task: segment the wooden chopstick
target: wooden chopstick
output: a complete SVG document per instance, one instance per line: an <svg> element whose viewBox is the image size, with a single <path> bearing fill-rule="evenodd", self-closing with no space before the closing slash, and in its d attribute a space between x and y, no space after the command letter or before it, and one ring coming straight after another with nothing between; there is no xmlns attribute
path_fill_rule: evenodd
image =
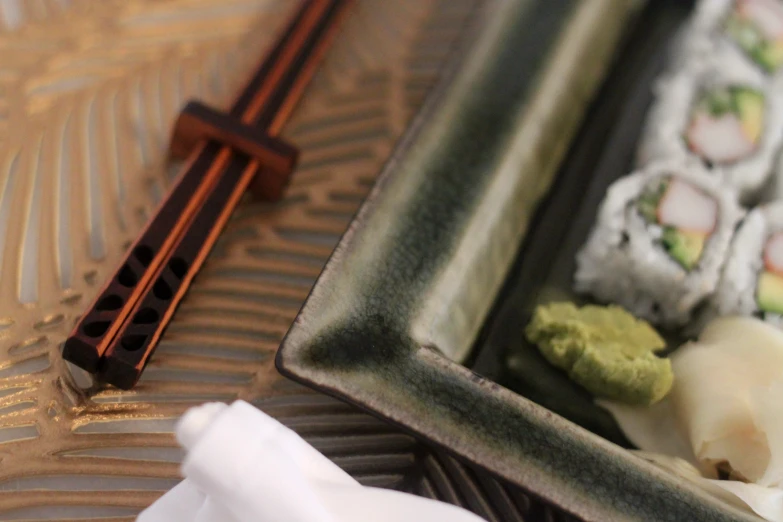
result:
<svg viewBox="0 0 783 522"><path fill-rule="evenodd" d="M250 189L256 197L274 201L281 197L297 158L297 149L277 138L327 49L350 1L345 0L311 0L304 3L228 113L224 114L192 101L184 110L175 126L171 155L181 157L190 153L185 169L165 201L129 251L119 269L78 323L64 345L63 358L92 373L98 373L102 380L126 390L136 383L177 307L244 193Z"/></svg>

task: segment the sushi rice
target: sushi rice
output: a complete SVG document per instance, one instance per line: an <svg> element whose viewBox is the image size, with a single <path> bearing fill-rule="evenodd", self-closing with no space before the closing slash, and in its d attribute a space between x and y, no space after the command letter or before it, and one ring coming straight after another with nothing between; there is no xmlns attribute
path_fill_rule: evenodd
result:
<svg viewBox="0 0 783 522"><path fill-rule="evenodd" d="M701 0L697 5L684 32L684 37L678 42L682 51L679 56L692 57L731 50L739 54L750 64L771 79L783 79L783 8L783 4L778 0ZM680 65L680 60L674 59L673 65Z"/></svg>
<svg viewBox="0 0 783 522"><path fill-rule="evenodd" d="M778 326L783 326L783 200L772 204L760 206L750 211L738 229L732 241L727 261L715 294L712 300L715 315L754 315Z"/></svg>
<svg viewBox="0 0 783 522"><path fill-rule="evenodd" d="M778 148L783 138L783 90L774 88L761 72L734 50L725 49L707 56L696 55L676 71L659 79L654 88L656 99L648 115L637 156L637 164L642 167L653 161L669 158L695 158L704 163L712 174L728 186L736 189L744 203L753 203L759 199L776 166Z"/></svg>
<svg viewBox="0 0 783 522"><path fill-rule="evenodd" d="M706 301L716 289L735 226L744 214L732 189L722 186L720 180L710 174L697 162L691 159L678 159L654 163L615 182L609 189L601 205L596 223L587 242L577 256L575 288L578 292L590 294L600 301L620 304L637 316L668 327L683 326L691 320L698 305ZM645 217L644 197L657 186L666 186L652 211L662 215L660 224ZM687 251L695 249L696 255L676 258L674 247ZM672 241L670 233L682 231L681 241Z"/></svg>

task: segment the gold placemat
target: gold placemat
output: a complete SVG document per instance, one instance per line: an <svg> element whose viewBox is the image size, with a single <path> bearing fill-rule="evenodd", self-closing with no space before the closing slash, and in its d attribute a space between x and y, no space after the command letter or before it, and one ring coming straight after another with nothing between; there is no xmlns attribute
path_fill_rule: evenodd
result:
<svg viewBox="0 0 783 522"><path fill-rule="evenodd" d="M399 487L417 452L413 441L374 419L282 379L273 368L273 354L329 254L474 13L476 0L360 0L286 131L286 137L303 149L301 161L285 200L276 206L247 202L241 206L174 319L137 389L129 392L107 389L86 395L76 388L59 355L60 345L164 193L175 170L165 162L169 129L182 103L193 96L219 106L232 98L296 2L277 0L122 0L30 1L9 16L11 2L0 0L5 27L0 34L0 259L0 519L129 519L177 481L180 453L171 434L175 418L190 405L207 400L247 399L282 419L366 483ZM417 492L437 496L433 485L424 481Z"/></svg>

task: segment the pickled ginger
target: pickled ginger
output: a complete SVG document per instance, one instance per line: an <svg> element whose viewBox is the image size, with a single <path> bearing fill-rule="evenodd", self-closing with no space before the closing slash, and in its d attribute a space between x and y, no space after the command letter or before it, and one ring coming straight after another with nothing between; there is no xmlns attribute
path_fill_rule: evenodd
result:
<svg viewBox="0 0 783 522"><path fill-rule="evenodd" d="M704 479L737 497L759 515L774 522L783 522L783 332L764 322L753 318L730 317L713 320L703 331L698 341L685 344L671 356L674 384L667 398L650 408L634 407L610 401L599 402L612 413L629 439L642 450L683 459L699 469ZM733 480L716 480L720 471Z"/></svg>

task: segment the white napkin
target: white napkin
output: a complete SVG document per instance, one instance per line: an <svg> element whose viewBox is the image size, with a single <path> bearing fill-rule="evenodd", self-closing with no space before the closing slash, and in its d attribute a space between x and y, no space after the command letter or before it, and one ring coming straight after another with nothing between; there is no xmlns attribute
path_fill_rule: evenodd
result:
<svg viewBox="0 0 783 522"><path fill-rule="evenodd" d="M137 522L367 522L431 522L438 521L461 522L483 522L481 518L458 507L404 493L362 486L349 475L309 445L294 432L244 401L238 401L229 406L219 403L208 403L185 412L177 427L177 439L188 452L182 468L185 479L138 516Z"/></svg>

